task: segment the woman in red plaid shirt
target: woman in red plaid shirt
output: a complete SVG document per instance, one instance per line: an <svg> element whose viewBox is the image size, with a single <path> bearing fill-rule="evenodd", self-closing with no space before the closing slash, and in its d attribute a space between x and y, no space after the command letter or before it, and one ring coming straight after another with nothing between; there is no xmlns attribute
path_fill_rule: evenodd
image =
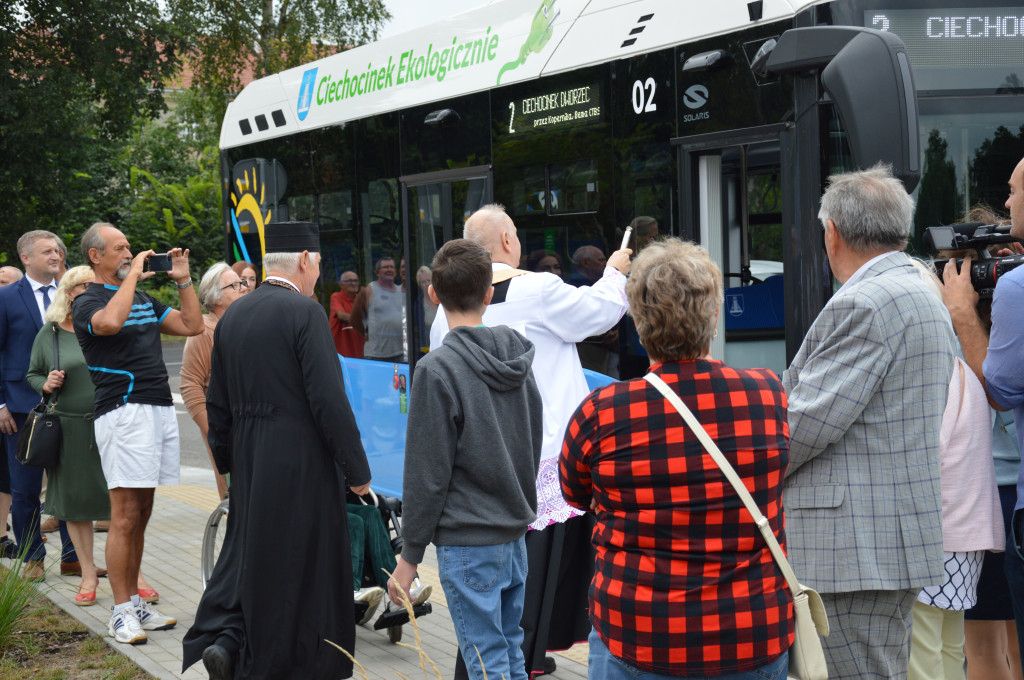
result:
<svg viewBox="0 0 1024 680"><path fill-rule="evenodd" d="M793 627L792 597L766 543L731 485L672 406L646 380L636 378L593 391L577 409L568 427L559 465L563 495L571 506L596 511L597 525L592 538L598 555L590 595L591 620L589 677L602 680L673 677L786 678ZM736 470L771 525L781 545L785 546L782 487L789 454L786 397L778 377L767 369L735 369L711 358L709 351L723 297L721 273L703 248L675 238L648 245L634 261L626 291L639 336L651 359L651 367L687 404Z"/></svg>

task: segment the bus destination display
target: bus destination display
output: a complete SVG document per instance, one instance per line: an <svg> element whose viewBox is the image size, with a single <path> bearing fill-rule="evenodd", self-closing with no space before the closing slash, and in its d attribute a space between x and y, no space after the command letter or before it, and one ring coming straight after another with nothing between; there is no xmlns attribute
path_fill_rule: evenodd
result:
<svg viewBox="0 0 1024 680"><path fill-rule="evenodd" d="M1019 88L1024 80L1024 9L1015 7L870 10L865 12L864 26L897 34L905 44L913 66L918 90L945 90Z"/></svg>
<svg viewBox="0 0 1024 680"><path fill-rule="evenodd" d="M509 101L506 108L508 117L508 133L513 135L534 130L541 130L557 127L598 122L602 120L600 86L596 83L514 98Z"/></svg>

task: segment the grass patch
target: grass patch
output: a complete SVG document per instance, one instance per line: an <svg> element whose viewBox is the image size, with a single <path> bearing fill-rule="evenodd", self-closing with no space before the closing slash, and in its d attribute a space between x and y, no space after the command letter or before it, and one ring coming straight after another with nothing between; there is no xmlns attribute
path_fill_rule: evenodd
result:
<svg viewBox="0 0 1024 680"><path fill-rule="evenodd" d="M7 569L0 566L0 653L4 653L12 642L12 635L26 615L26 610L36 594L34 585L21 579L18 569Z"/></svg>
<svg viewBox="0 0 1024 680"><path fill-rule="evenodd" d="M0 651L0 677L4 680L153 680L153 677L113 649L101 638L91 634L85 626L29 587L26 600L17 619L8 636L6 644ZM4 580L12 574L20 582L17 570L4 571ZM0 597L4 581L0 579Z"/></svg>

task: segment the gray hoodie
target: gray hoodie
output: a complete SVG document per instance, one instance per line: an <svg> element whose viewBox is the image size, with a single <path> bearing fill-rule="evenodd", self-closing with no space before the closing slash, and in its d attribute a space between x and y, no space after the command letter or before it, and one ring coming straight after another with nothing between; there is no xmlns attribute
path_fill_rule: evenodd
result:
<svg viewBox="0 0 1024 680"><path fill-rule="evenodd" d="M426 545L496 545L519 539L536 516L536 478L542 443L542 403L531 368L535 346L521 334L505 326L487 327L457 327L445 337L443 346L429 353L417 365L412 384L406 442L403 493L403 558L410 563L421 563Z"/></svg>

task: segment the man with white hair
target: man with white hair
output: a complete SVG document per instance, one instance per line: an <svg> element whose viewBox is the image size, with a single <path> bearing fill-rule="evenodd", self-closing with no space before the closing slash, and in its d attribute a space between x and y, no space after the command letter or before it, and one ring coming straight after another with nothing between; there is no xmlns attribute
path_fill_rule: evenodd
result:
<svg viewBox="0 0 1024 680"><path fill-rule="evenodd" d="M626 274L630 267L630 249L616 251L609 257L602 276L589 287L574 287L552 273L520 271L521 246L515 225L500 204L483 206L465 222L464 237L488 249L492 260L494 295L483 316L484 324L509 326L526 336L537 347L533 367L543 405L543 442L537 481L537 517L526 537L529 565L522 627L525 635L523 648L529 674L544 671L546 650L563 649L586 638L590 630L587 608L587 592L594 566L590 538L593 521L564 501L558 479L558 459L569 418L589 392L575 343L613 328L629 307L625 295ZM431 350L441 345L449 327L442 305L430 329ZM456 677L460 677L462 668L457 664Z"/></svg>
<svg viewBox="0 0 1024 680"><path fill-rule="evenodd" d="M110 495L111 523L106 544L106 561L115 602L107 632L121 644L142 644L148 639L145 631L166 630L176 625L176 619L163 615L139 597L138 584L145 530L152 511L155 486L178 484L180 454L177 422L161 346L161 333L182 336L199 335L204 325L189 269L188 250L172 249L169 275L180 295L181 311L175 310L136 288L139 282L156 274L143 269L154 251L146 249L133 257L125 235L110 223L95 223L83 234L81 246L84 259L94 270L95 282L73 302L73 324L95 387L95 438Z"/></svg>
<svg viewBox="0 0 1024 680"><path fill-rule="evenodd" d="M262 265L268 276L260 287L231 304L215 328L207 403L210 448L219 471L231 475L228 529L220 556L184 642L183 671L202 658L211 679L350 678L352 663L330 641L353 653L355 636L352 568L345 501L345 487L362 496L369 489L370 473L355 419L347 399L334 343L322 307L310 298L320 274L319 232L315 223L293 222L267 225L265 235L266 253Z"/></svg>
<svg viewBox="0 0 1024 680"><path fill-rule="evenodd" d="M939 431L953 365L955 341L948 313L903 252L909 237L914 205L901 183L883 166L831 177L819 211L831 270L842 285L816 318L782 381L789 396L790 458L784 491L788 556L801 582L821 593L832 631L823 641L830 678L907 678L912 607L920 587L941 583L944 578L940 490Z"/></svg>

